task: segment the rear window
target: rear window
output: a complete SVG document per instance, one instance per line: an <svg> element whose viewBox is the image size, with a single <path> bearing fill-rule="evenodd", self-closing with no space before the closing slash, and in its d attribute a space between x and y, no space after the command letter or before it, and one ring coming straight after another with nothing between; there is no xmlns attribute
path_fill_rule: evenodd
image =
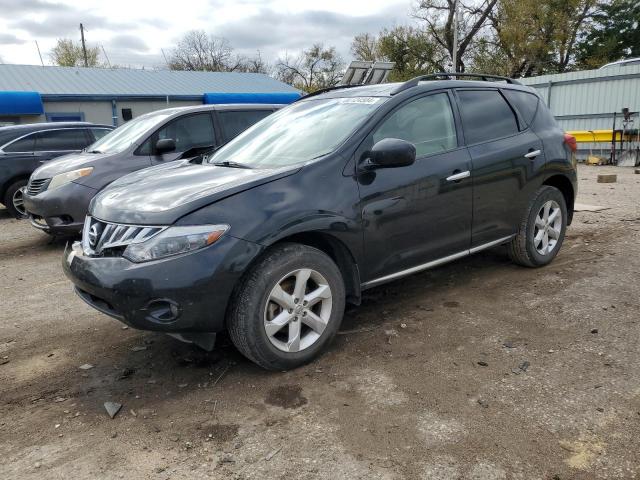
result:
<svg viewBox="0 0 640 480"><path fill-rule="evenodd" d="M463 90L457 92L460 100L466 144L475 144L519 133L518 125L515 113L502 95L496 90Z"/></svg>
<svg viewBox="0 0 640 480"><path fill-rule="evenodd" d="M269 115L273 111L267 110L255 110L253 111L219 111L218 114L224 134L224 138L228 141L234 138L251 126Z"/></svg>
<svg viewBox="0 0 640 480"><path fill-rule="evenodd" d="M534 94L521 91L511 90L503 90L503 93L510 103L516 108L525 124L521 129L523 129L531 125L535 116L538 106L539 101L538 97Z"/></svg>

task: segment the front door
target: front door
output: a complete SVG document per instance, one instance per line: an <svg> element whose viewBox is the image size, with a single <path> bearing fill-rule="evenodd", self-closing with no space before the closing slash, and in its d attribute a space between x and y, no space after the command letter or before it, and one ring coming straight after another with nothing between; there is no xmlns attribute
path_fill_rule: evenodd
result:
<svg viewBox="0 0 640 480"><path fill-rule="evenodd" d="M213 122L211 114L207 112L185 115L171 121L159 129L148 139L149 145L144 145L142 150L146 151L150 151L152 164L156 164L179 159L184 152L196 148L201 148L212 147L216 145L216 140L214 131ZM174 139L176 146L176 151L159 154L154 151L156 142L161 139Z"/></svg>
<svg viewBox="0 0 640 480"><path fill-rule="evenodd" d="M365 285L370 286L402 275L406 271L457 253L465 252L470 248L472 204L471 162L467 150L459 144L450 95L444 91L411 99L392 111L374 130L365 141L364 152L383 138L399 138L415 144L417 155L415 163L405 167L360 171L358 177L364 234L365 263L363 275Z"/></svg>

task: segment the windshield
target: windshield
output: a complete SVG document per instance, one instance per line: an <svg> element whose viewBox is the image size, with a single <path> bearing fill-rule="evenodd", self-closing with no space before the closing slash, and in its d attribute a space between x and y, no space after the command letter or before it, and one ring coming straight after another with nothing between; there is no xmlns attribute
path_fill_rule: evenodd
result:
<svg viewBox="0 0 640 480"><path fill-rule="evenodd" d="M86 151L96 153L118 153L124 151L148 131L167 119L173 112L167 113L155 113L141 116L128 122L112 131L86 148Z"/></svg>
<svg viewBox="0 0 640 480"><path fill-rule="evenodd" d="M244 132L219 150L209 159L209 163L220 164L227 162L252 168L274 168L306 162L332 152L382 103L383 99L375 97L354 97L311 100L296 103L267 117Z"/></svg>

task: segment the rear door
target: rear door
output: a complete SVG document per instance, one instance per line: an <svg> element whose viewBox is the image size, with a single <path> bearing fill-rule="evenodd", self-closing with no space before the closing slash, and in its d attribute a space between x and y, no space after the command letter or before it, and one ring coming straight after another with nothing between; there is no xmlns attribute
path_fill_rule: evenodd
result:
<svg viewBox="0 0 640 480"><path fill-rule="evenodd" d="M482 246L494 241L510 236L515 232L531 193L529 180L544 167L545 159L541 140L528 126L523 116L512 106L498 89L457 89L456 94L460 107L465 139L472 160L473 202L472 248Z"/></svg>

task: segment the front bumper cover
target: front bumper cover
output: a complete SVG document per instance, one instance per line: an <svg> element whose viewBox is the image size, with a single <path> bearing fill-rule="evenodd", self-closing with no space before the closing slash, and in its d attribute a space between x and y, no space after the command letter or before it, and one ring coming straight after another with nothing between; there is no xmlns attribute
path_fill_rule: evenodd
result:
<svg viewBox="0 0 640 480"><path fill-rule="evenodd" d="M52 190L46 190L34 196L30 196L25 191L24 202L26 210L34 227L52 234L76 234L81 232L85 217L91 200L99 191L74 182L70 182Z"/></svg>
<svg viewBox="0 0 640 480"><path fill-rule="evenodd" d="M191 253L145 263L134 263L122 257L91 257L84 254L79 242L66 249L62 261L63 269L67 277L73 282L76 293L90 306L137 329L176 333L218 332L224 329L227 305L236 284L249 264L262 249L260 245L225 235L211 246Z"/></svg>

